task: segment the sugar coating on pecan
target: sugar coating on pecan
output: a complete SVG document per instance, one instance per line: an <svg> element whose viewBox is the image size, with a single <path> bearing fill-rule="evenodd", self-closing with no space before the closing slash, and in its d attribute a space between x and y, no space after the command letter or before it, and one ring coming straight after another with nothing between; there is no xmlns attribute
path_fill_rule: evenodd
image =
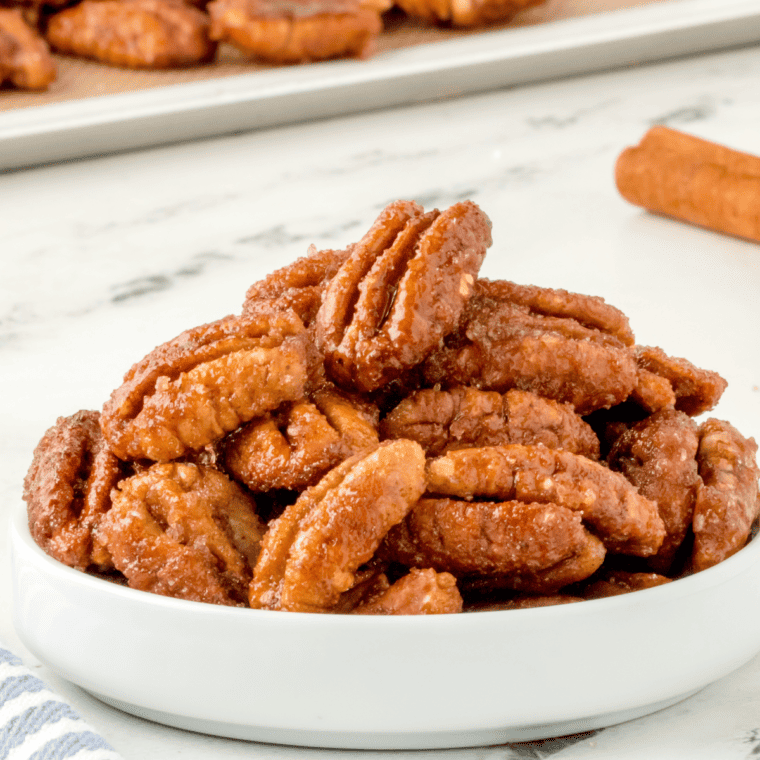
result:
<svg viewBox="0 0 760 760"><path fill-rule="evenodd" d="M287 405L261 419L253 420L231 435L225 445L224 461L227 471L255 492L276 489L300 490L314 484L330 469L351 455L372 449L378 445L376 413L369 404L359 401L353 402L342 394L322 390L313 395L313 402L305 399Z"/></svg>
<svg viewBox="0 0 760 760"><path fill-rule="evenodd" d="M328 283L349 255L352 248L339 251L333 250L319 250L312 244L306 256L300 258L291 264L277 270L248 288L243 306L244 315L257 308L260 303L264 302L279 309L292 309L307 327L311 325L321 304L324 291Z"/></svg>
<svg viewBox="0 0 760 760"><path fill-rule="evenodd" d="M424 453L419 445L411 441L401 440L382 444L371 453L350 458L332 470L315 486L303 492L299 499L271 524L262 544L262 552L254 572L249 597L251 607L299 611L326 611L337 604L341 594L353 586L358 568L371 559L388 530L403 519L424 490Z"/></svg>
<svg viewBox="0 0 760 760"><path fill-rule="evenodd" d="M535 595L546 595L555 594L561 589L589 578L601 567L606 556L606 549L602 540L589 533L585 544L579 553L561 561L549 568L533 571L526 569L519 572L504 574L477 574L458 577L458 585L464 597L468 599L475 599L495 596L507 591Z"/></svg>
<svg viewBox="0 0 760 760"><path fill-rule="evenodd" d="M635 388L631 392L629 400L641 407L646 413L653 413L662 409L676 406L676 395L670 382L664 377L639 367L637 371L637 380Z"/></svg>
<svg viewBox="0 0 760 760"><path fill-rule="evenodd" d="M68 417L62 417L45 433L35 449L32 462L24 481L24 498L27 504L30 533L44 551L66 565L82 570L94 566L101 570L111 569L112 565L109 553L94 536L94 531L111 505L110 491L126 473L120 461L109 449L101 433L99 425L99 413L95 411L80 411Z"/></svg>
<svg viewBox="0 0 760 760"><path fill-rule="evenodd" d="M407 615L448 614L461 612L463 604L462 598L457 588L454 576L448 573L439 573L430 568L422 569L412 568L407 575L403 576L384 591L375 595L352 610L352 614L371 615Z"/></svg>
<svg viewBox="0 0 760 760"><path fill-rule="evenodd" d="M328 285L316 321L316 341L324 356L327 373L338 385L363 391L376 390L422 361L438 344L443 337L455 329L472 292L477 274L491 240L490 221L472 201L457 203L443 212L433 211L426 214L416 203L399 201L384 210Z"/></svg>
<svg viewBox="0 0 760 760"><path fill-rule="evenodd" d="M589 329L595 330L617 337L624 345L633 346L635 341L628 317L619 309L609 304L601 297L575 293L565 290L518 284L510 281L479 279L476 293L496 300L505 301L527 308L534 314L559 318L569 318Z"/></svg>
<svg viewBox="0 0 760 760"><path fill-rule="evenodd" d="M547 569L566 559L580 554L591 538L582 525L580 515L567 508L545 503L467 501L448 498L421 498L404 521L389 532L383 548L389 557L409 567L431 567L437 570L450 572L454 575L535 572Z"/></svg>
<svg viewBox="0 0 760 760"><path fill-rule="evenodd" d="M410 16L421 19L429 23L442 24L449 24L456 27L468 28L509 21L526 8L544 3L547 0L398 0L397 5Z"/></svg>
<svg viewBox="0 0 760 760"><path fill-rule="evenodd" d="M627 429L614 444L607 460L611 469L622 473L637 489L640 494L656 503L667 533L659 552L649 560L650 565L662 571L668 570L676 552L686 537L692 523L696 493L699 480L696 457L699 442L696 423L686 414L667 407Z"/></svg>
<svg viewBox="0 0 760 760"><path fill-rule="evenodd" d="M104 407L101 419L103 432L115 453L125 460L146 458L162 462L177 458L189 451L201 449L249 420L277 407L282 403L303 397L306 374L305 330L299 319L291 312L243 317L230 317L193 329L158 347L128 372L123 385L115 391Z"/></svg>
<svg viewBox="0 0 760 760"><path fill-rule="evenodd" d="M697 416L712 409L719 401L727 385L727 381L716 372L699 368L684 358L670 357L661 348L648 346L635 346L634 351L638 367L664 379L670 384L675 398L675 408L691 416Z"/></svg>
<svg viewBox="0 0 760 760"><path fill-rule="evenodd" d="M757 444L753 438L745 438L728 422L710 418L700 426L697 460L702 482L698 484L693 523L694 545L691 561L694 570L700 571L719 563L743 547L760 510L758 487Z"/></svg>
<svg viewBox="0 0 760 760"><path fill-rule="evenodd" d="M381 432L384 438L406 437L419 442L425 449L428 456L437 456L449 449L517 443L532 444L542 443L548 447L564 449L595 459L599 458L599 441L590 426L568 405L543 398L532 393L513 389L504 394L460 386L449 391L430 389L420 390L407 397L384 418L381 425Z"/></svg>
<svg viewBox="0 0 760 760"><path fill-rule="evenodd" d="M252 568L256 561L265 527L255 512L255 503L241 488L216 469L185 463L154 464L145 472L122 481L113 493L113 506L99 526L99 535L112 555L115 566L124 574L133 588L182 599L244 607Z"/></svg>
<svg viewBox="0 0 760 760"><path fill-rule="evenodd" d="M247 53L263 61L284 64L323 60L340 57L363 57L370 53L382 28L381 11L371 3L365 3L355 0L216 0L206 6L211 18L211 35L213 39L230 43Z"/></svg>
<svg viewBox="0 0 760 760"><path fill-rule="evenodd" d="M57 72L47 44L31 26L25 21L20 9L14 8L0 8L0 84L7 82L20 89L45 90L56 78Z"/></svg>
<svg viewBox="0 0 760 760"><path fill-rule="evenodd" d="M624 401L636 386L637 372L636 362L622 327L613 319L612 332L588 326L574 317L563 315L561 308L554 309L559 315L544 313L548 294L544 298L523 296L505 283L502 289L498 281L483 285L480 281L463 314L460 326L425 362L424 375L428 384L467 385L503 392L516 387L557 401L571 404L579 414L587 414L597 409L611 407ZM585 322L604 323L597 313L601 310L600 299L583 301L588 298L567 293L566 301L578 306L577 311L587 304L591 316Z"/></svg>
<svg viewBox="0 0 760 760"><path fill-rule="evenodd" d="M601 464L566 451L553 450L540 445L506 444L508 445L456 450L430 461L427 466L427 490L431 494L469 499L517 500L527 502L554 503L580 513L583 519L603 540L610 552L650 556L658 551L665 537L665 529L655 503L639 494L623 475L611 471Z"/></svg>
<svg viewBox="0 0 760 760"><path fill-rule="evenodd" d="M213 58L217 45L209 37L209 21L207 15L198 9L177 0L83 0L79 4L61 11L49 19L46 34L49 43L56 51L94 59L112 65L138 69L155 69L183 67L209 61Z"/></svg>

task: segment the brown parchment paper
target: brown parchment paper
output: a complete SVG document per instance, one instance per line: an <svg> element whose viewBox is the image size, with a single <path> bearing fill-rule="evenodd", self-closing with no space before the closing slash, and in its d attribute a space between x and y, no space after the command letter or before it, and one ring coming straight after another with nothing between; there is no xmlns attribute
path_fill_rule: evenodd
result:
<svg viewBox="0 0 760 760"><path fill-rule="evenodd" d="M252 62L230 46L221 45L216 62L190 69L162 71L134 71L107 66L83 59L55 55L58 72L57 80L44 93L29 93L0 88L0 111L38 106L109 94L115 94L268 70L270 67ZM545 4L525 10L508 24L487 27L488 31L500 29L548 23L559 20L591 15L618 9L647 5L668 0L549 0ZM457 30L431 27L407 18L390 14L386 28L379 38L375 55L386 51L479 34L484 30Z"/></svg>

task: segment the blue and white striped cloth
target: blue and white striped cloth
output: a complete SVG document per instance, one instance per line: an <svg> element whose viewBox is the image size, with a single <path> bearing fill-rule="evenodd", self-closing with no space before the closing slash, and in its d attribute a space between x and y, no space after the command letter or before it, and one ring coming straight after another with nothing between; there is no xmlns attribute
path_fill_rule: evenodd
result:
<svg viewBox="0 0 760 760"><path fill-rule="evenodd" d="M0 760L121 760L121 756L64 700L53 692L23 664L21 660L0 643Z"/></svg>

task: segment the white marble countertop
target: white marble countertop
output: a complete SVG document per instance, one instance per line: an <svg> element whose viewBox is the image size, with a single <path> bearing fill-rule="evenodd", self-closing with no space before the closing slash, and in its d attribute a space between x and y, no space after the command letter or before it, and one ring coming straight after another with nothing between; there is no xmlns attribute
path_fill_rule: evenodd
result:
<svg viewBox="0 0 760 760"><path fill-rule="evenodd" d="M759 248L646 214L619 199L612 180L612 166L622 148L637 141L651 124L662 123L760 154L759 46L428 104L0 175L0 503L6 512L17 506L33 447L55 418L83 408L99 408L133 362L182 330L238 310L249 283L304 253L309 244L336 248L358 239L387 201L406 197L441 209L464 197L476 201L494 221L494 243L482 273L600 295L629 313L637 338L721 371L731 383L719 410L748 435L760 435L760 342L756 340L760 274ZM649 717L568 739L467 750L429 751L419 754L456 760L527 758L651 759L750 758L760 753L760 657L682 703ZM9 572L5 563L0 574L0 637L75 705L127 760L264 757L337 759L355 756L352 752L274 747L193 734L150 723L106 707L45 668L24 648L13 629Z"/></svg>

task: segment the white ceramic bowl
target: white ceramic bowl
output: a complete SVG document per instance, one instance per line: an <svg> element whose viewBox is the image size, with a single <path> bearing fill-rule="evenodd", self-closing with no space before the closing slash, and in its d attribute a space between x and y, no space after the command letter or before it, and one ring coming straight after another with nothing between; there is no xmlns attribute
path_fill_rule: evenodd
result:
<svg viewBox="0 0 760 760"><path fill-rule="evenodd" d="M627 595L555 607L442 616L392 617L319 615L227 608L167 598L122 587L68 568L44 554L30 538L23 507L14 513L11 534L15 625L24 644L50 668L107 703L134 714L174 726L223 736L306 746L385 749L457 747L545 738L606 726L655 711L684 698L740 666L760 650L760 539L715 568L673 583Z"/></svg>

